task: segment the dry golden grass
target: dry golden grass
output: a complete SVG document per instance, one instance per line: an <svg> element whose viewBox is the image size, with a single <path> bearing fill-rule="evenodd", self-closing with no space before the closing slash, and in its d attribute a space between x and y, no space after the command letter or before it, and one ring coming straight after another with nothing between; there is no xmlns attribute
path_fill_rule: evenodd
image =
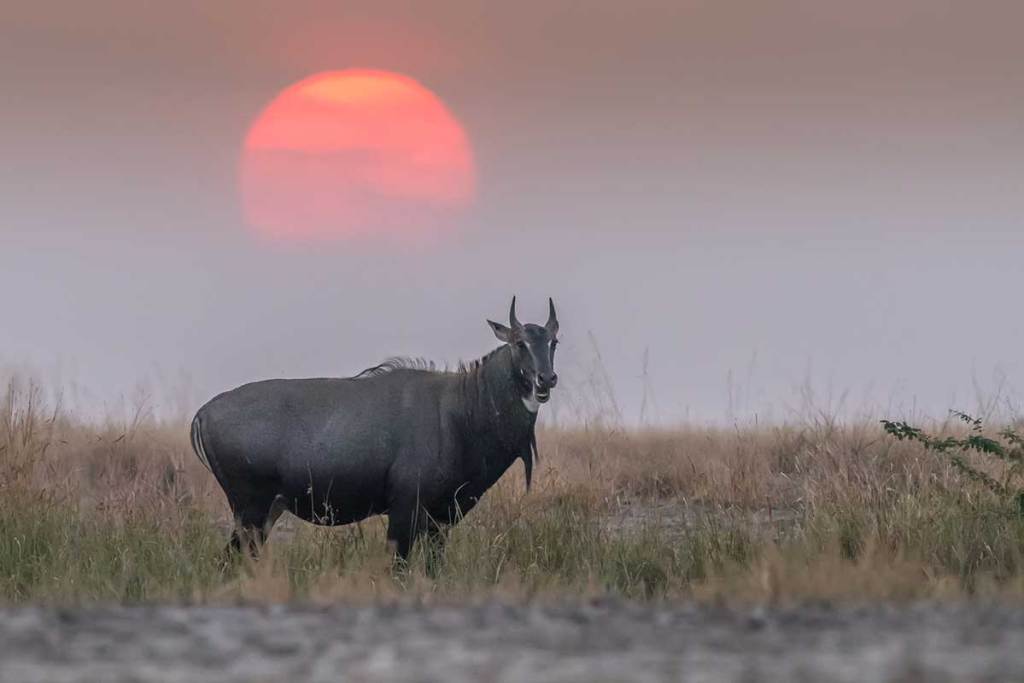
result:
<svg viewBox="0 0 1024 683"><path fill-rule="evenodd" d="M184 600L197 601L380 600L384 599L461 600L498 595L520 598L614 594L643 599L676 598L755 600L913 598L976 595L1018 596L1024 588L1024 568L1020 554L1024 522L1001 501L963 479L944 462L913 444L892 441L874 424L817 423L736 429L688 428L634 431L602 427L542 430L539 436L542 458L533 491L525 494L521 470L512 470L455 531L436 573L427 573L429 549L422 549L407 572L392 572L379 519L340 529L320 529L286 518L260 560L223 571L218 563L231 518L219 487L190 451L187 424L162 422L140 413L132 419L90 425L65 414L33 384L12 380L0 402L0 601Z"/></svg>

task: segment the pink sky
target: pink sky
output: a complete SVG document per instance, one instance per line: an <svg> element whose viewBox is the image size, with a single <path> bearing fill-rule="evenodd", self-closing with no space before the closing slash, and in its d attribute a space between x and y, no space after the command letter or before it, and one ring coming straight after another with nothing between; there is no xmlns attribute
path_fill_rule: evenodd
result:
<svg viewBox="0 0 1024 683"><path fill-rule="evenodd" d="M492 345L483 319L499 315L516 292L528 317L543 317L547 295L556 297L567 339L559 355L567 392L593 375L593 332L624 412L636 419L645 384L654 391L660 419L720 419L727 414L787 416L808 378L819 396L849 391L850 403L942 410L973 407L976 378L985 394L1002 375L1014 386L1024 383L1024 326L1014 312L1024 279L1019 263L1024 196L1024 49L1018 35L1024 14L1020 2L915 0L889 2L389 3L266 2L146 3L101 1L88 3L8 2L0 29L0 150L1 291L13 292L0 334L0 364L57 368L101 398L188 373L197 398L258 376L351 373L395 352L447 359L481 356ZM315 72L353 66L406 72L437 94L465 126L477 167L477 202L451 240L405 250L365 243L285 252L255 242L244 224L237 194L239 148L254 117L283 88ZM644 349L650 353L648 380L641 379Z"/></svg>

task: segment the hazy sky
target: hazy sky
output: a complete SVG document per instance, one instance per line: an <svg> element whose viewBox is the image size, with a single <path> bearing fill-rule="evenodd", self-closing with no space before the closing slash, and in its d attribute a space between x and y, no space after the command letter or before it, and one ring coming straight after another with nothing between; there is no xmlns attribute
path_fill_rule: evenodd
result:
<svg viewBox="0 0 1024 683"><path fill-rule="evenodd" d="M543 319L547 295L559 305L563 340L557 363L566 383L558 410L592 410L588 382L596 378L595 341L623 414L637 420L647 385L647 417L664 421L785 418L801 405L800 385L809 381L822 408L849 391L848 408L942 413L947 407L975 408L975 382L990 395L1001 377L1021 387L1024 182L1024 5L1017 1L872 0L856 3L810 1L544 2L95 2L6 2L0 23L0 290L7 308L0 324L0 363L80 386L82 401L109 402L141 383L156 387L158 405L183 392L189 406L241 382L271 376L348 375L395 353L449 360L477 357L496 345L483 319L503 317L512 293L520 295L522 319ZM463 124L476 157L477 198L458 230L426 247L346 242L286 248L256 241L242 219L237 190L240 145L253 118L284 87L315 72L349 67L387 69L410 75L435 92Z"/></svg>

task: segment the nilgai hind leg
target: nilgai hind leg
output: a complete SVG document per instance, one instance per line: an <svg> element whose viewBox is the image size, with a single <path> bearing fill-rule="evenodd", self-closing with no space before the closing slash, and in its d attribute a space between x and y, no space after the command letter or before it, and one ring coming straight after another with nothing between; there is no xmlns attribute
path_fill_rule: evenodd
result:
<svg viewBox="0 0 1024 683"><path fill-rule="evenodd" d="M284 500L280 495L268 496L252 495L248 496L237 496L230 500L235 519L235 527L224 553L230 557L236 556L244 547L253 559L257 558L273 526L286 508Z"/></svg>

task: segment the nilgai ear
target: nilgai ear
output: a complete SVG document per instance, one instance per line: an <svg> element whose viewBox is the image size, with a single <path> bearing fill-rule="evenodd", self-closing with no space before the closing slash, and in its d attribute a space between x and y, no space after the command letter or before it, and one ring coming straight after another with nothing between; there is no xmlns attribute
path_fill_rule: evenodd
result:
<svg viewBox="0 0 1024 683"><path fill-rule="evenodd" d="M498 340L509 344L511 340L511 332L510 328L500 323L495 322L488 319L487 322Z"/></svg>

